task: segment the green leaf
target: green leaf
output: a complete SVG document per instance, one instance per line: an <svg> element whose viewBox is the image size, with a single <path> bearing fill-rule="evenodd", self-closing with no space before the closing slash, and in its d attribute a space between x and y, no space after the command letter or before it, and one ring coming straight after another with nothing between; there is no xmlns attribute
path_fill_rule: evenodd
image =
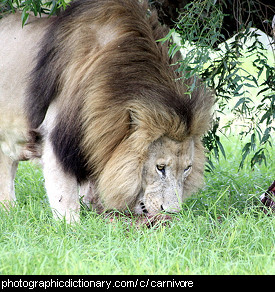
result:
<svg viewBox="0 0 275 292"><path fill-rule="evenodd" d="M22 28L24 26L29 17L29 13L27 12L28 8L29 7L25 7L22 12L21 18L22 22Z"/></svg>
<svg viewBox="0 0 275 292"><path fill-rule="evenodd" d="M220 150L221 150L223 156L226 160L226 156L225 151L223 146L219 140L217 140L217 145L218 145Z"/></svg>
<svg viewBox="0 0 275 292"><path fill-rule="evenodd" d="M235 109L245 102L245 98L243 97L241 98L240 98L233 108L234 109Z"/></svg>
<svg viewBox="0 0 275 292"><path fill-rule="evenodd" d="M260 142L260 144L265 144L270 137L271 127L267 127L269 128L266 128L263 136Z"/></svg>
<svg viewBox="0 0 275 292"><path fill-rule="evenodd" d="M164 37L162 38L157 40L157 42L159 42L163 43L169 40L171 39L169 38L171 38L173 33L175 33L175 30L173 29L171 29L168 34Z"/></svg>

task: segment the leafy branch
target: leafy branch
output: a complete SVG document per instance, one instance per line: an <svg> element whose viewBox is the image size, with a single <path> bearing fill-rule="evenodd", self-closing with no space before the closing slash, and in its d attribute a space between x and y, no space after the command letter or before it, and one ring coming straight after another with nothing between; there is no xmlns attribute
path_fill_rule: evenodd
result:
<svg viewBox="0 0 275 292"><path fill-rule="evenodd" d="M0 12L2 13L6 11L10 12L10 11L14 12L17 10L21 10L22 12L21 16L22 18L22 26L24 26L28 18L30 13L32 13L36 16L40 16L43 14L53 15L58 13L60 9L65 9L68 4L71 1L61 0L53 0L49 1L35 0L2 0L0 6Z"/></svg>

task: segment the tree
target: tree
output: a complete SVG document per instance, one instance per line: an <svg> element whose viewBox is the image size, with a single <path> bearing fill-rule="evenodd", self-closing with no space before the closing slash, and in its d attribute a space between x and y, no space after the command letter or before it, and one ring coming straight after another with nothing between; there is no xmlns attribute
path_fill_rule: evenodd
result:
<svg viewBox="0 0 275 292"><path fill-rule="evenodd" d="M213 157L218 158L220 153L226 155L225 151L220 139L221 135L225 135L235 121L243 122L240 132L241 137L246 137L246 142L243 147L240 159L240 167L242 167L249 154L251 167L266 161L267 157L267 145L272 145L272 135L274 131L275 103L275 94L274 43L267 44L271 48L269 53L259 38L261 31L274 38L275 24L275 5L270 5L270 1L260 0L149 0L150 4L157 8L160 21L171 28L170 33L160 41L170 41L170 55L172 56L180 50L184 57L180 64L179 70L183 72L183 79L192 76L200 76L215 93L217 98L217 114L212 128L204 138L204 142L210 153L210 164ZM57 15L60 9L65 9L70 1L62 0L43 1L39 0L2 0L0 7L1 12L22 9L22 24L26 22L30 11L37 15L44 13ZM225 124L221 124L220 116L226 114L231 116ZM251 59L251 68L245 68L244 64L246 59Z"/></svg>

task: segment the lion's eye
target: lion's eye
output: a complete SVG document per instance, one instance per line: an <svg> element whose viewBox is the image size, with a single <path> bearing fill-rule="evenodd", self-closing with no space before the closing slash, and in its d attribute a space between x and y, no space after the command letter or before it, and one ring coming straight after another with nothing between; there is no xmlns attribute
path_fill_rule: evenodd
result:
<svg viewBox="0 0 275 292"><path fill-rule="evenodd" d="M192 167L192 165L190 165L184 169L184 173L185 173L191 169Z"/></svg>
<svg viewBox="0 0 275 292"><path fill-rule="evenodd" d="M157 165L157 169L160 171L164 170L165 169L165 165L163 164L159 165Z"/></svg>
<svg viewBox="0 0 275 292"><path fill-rule="evenodd" d="M160 172L161 172L164 177L165 173L165 165L163 164L158 164L160 165L156 165L156 169Z"/></svg>

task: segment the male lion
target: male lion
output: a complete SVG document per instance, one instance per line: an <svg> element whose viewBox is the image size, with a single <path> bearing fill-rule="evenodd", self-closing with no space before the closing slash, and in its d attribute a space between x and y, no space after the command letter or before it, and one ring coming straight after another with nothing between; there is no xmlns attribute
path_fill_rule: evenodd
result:
<svg viewBox="0 0 275 292"><path fill-rule="evenodd" d="M34 147L40 146L46 190L55 217L65 217L68 222L79 221L79 186L93 186L93 200L102 202L105 209L129 209L137 213L155 214L162 211L179 212L182 200L198 188L203 180L204 160L204 149L200 139L210 125L213 100L211 94L198 84L190 97L187 93L189 87L180 80L168 56L167 46L155 41L167 34L167 30L159 25L156 13L148 10L148 6L136 0L75 0L59 17L38 19L31 16L25 28L21 29L21 19L19 13L3 18L0 24L0 201L7 206L15 199L13 182L18 161L34 155ZM34 139L32 133L39 133L40 139Z"/></svg>

